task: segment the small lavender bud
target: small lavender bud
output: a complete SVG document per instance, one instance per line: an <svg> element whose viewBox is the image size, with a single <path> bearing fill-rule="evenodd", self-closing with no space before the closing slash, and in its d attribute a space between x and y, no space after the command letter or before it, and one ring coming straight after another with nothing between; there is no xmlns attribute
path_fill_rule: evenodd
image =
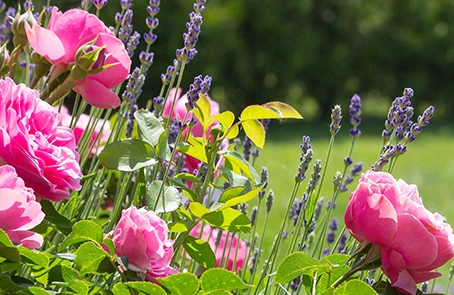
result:
<svg viewBox="0 0 454 295"><path fill-rule="evenodd" d="M101 10L106 4L107 6L107 0L92 0L93 3L97 9L97 10Z"/></svg>
<svg viewBox="0 0 454 295"><path fill-rule="evenodd" d="M407 147L399 143L399 144L396 145L396 156L399 156L405 154L407 151Z"/></svg>
<svg viewBox="0 0 454 295"><path fill-rule="evenodd" d="M414 90L411 88L405 88L403 92L404 97L408 99L411 99L409 98L413 97L414 93Z"/></svg>
<svg viewBox="0 0 454 295"><path fill-rule="evenodd" d="M348 237L346 233L344 232L341 237L338 245L338 253L344 253L347 240L347 236Z"/></svg>
<svg viewBox="0 0 454 295"><path fill-rule="evenodd" d="M336 190L341 186L342 180L342 173L339 171L338 170L335 174L333 179L334 191L338 191Z"/></svg>
<svg viewBox="0 0 454 295"><path fill-rule="evenodd" d="M333 218L331 223L329 224L329 228L334 231L336 231L338 228L338 220L337 218Z"/></svg>
<svg viewBox="0 0 454 295"><path fill-rule="evenodd" d="M266 202L266 211L268 214L271 210L272 206L274 202L274 194L273 190L270 190L267 197Z"/></svg>
<svg viewBox="0 0 454 295"><path fill-rule="evenodd" d="M331 231L327 233L326 237L326 241L330 244L334 242L335 240L335 233L332 231Z"/></svg>
<svg viewBox="0 0 454 295"><path fill-rule="evenodd" d="M345 167L346 165L347 167L351 165L353 163L353 159L352 161L351 157L345 157L344 160Z"/></svg>
<svg viewBox="0 0 454 295"><path fill-rule="evenodd" d="M258 207L256 206L254 206L251 213L251 217L250 219L251 225L252 227L256 224L255 223L257 217Z"/></svg>
<svg viewBox="0 0 454 295"><path fill-rule="evenodd" d="M335 105L333 109L332 110L331 117L330 132L332 135L336 135L338 132L340 128L340 124L342 117L341 107L339 105Z"/></svg>
<svg viewBox="0 0 454 295"><path fill-rule="evenodd" d="M125 10L133 8L133 5L131 0L121 0L120 3L122 10Z"/></svg>

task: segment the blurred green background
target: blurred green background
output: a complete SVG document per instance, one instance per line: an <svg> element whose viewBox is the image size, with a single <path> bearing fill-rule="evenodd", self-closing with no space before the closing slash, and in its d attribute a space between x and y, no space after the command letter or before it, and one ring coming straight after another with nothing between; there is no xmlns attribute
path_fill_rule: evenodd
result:
<svg viewBox="0 0 454 295"><path fill-rule="evenodd" d="M222 104L223 109L232 109L238 114L246 105L274 100L287 101L302 112L307 119L324 119L334 103L346 104L354 93L360 94L365 102L366 108L382 117L392 99L401 94L404 87L413 87L415 91L414 103L420 112L430 104L435 104L438 119L449 119L454 108L452 102L454 67L454 2L449 0L426 1L422 0L395 1L391 0L373 1L355 0L208 0L204 14L204 22L197 47L199 53L188 67L182 86L186 89L196 74L206 74L213 77L211 96ZM194 1L186 0L161 0L160 24L155 32L159 40L151 47L155 54L155 63L150 70L142 103L159 93L160 85L159 76L173 60L176 48L182 48L182 34L186 31L185 24ZM144 22L148 0L135 0L134 5L134 28L141 34L147 30ZM119 0L109 0L109 4L101 12L101 17L108 25L113 25L115 12L120 10ZM68 0L51 1L63 11L80 5L80 1ZM35 7L40 8L45 1L34 0ZM9 5L17 5L17 0L6 0Z"/></svg>

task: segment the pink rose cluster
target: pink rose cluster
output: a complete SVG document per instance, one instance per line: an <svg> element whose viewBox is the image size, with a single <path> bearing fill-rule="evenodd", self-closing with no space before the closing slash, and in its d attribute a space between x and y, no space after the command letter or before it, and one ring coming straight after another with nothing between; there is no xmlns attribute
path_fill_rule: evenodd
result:
<svg viewBox="0 0 454 295"><path fill-rule="evenodd" d="M174 241L168 239L169 230L166 222L160 218L152 211L148 211L144 208L137 209L135 206L122 211L122 216L113 232L109 234L116 248L116 254L120 257L127 257L128 261L127 267L131 270L142 274L147 280L152 281L156 278L161 278L178 272L169 265L173 255L173 245Z"/></svg>
<svg viewBox="0 0 454 295"><path fill-rule="evenodd" d="M54 66L63 69L76 62L76 54L80 48L89 42L94 41L90 49L95 50L102 47L103 53L99 55L102 60L96 61L95 65L97 66L112 65L98 73L87 74L85 77L75 81L74 91L78 93L91 105L102 108L115 108L119 106L121 102L118 96L110 90L118 85L128 77L131 61L122 42L118 39L113 34L98 17L83 10L79 9L72 9L64 13L60 12L58 8L54 7L47 29L43 28L36 24L31 27L26 23L25 25L28 42L35 52L44 57Z"/></svg>
<svg viewBox="0 0 454 295"><path fill-rule="evenodd" d="M207 224L203 226L199 223L191 230L190 235L208 242L208 243L215 254L216 260L216 267L224 266L228 270L233 270L237 273L244 266L248 250L246 243L238 238L238 236L224 231L220 232L218 228L213 228ZM221 234L218 247L215 245L219 234Z"/></svg>
<svg viewBox="0 0 454 295"><path fill-rule="evenodd" d="M98 154L102 151L102 147L98 143L102 144L107 142L110 135L110 122L100 119L97 123L90 138L88 147L91 148L91 153ZM90 116L86 114L81 114L75 125L73 129L75 137L76 142L78 146L85 131L93 127L89 126L90 120ZM61 125L66 127L70 127L72 119L71 113L69 115L68 109L63 105L60 110L61 120ZM55 109L59 109L61 107L56 106Z"/></svg>
<svg viewBox="0 0 454 295"><path fill-rule="evenodd" d="M0 167L0 229L4 230L13 243L20 244L31 249L41 247L44 238L40 235L29 230L41 223L44 218L44 214L41 210L41 205L36 200L32 190L26 187L23 180L17 176L14 166L4 165Z"/></svg>
<svg viewBox="0 0 454 295"><path fill-rule="evenodd" d="M60 115L47 103L41 100L38 92L27 87L23 84L16 85L9 77L4 80L0 80L0 164L7 164L14 167L19 177L25 181L25 185L33 190L36 195L53 201L59 201L63 199L69 199L69 190L78 190L82 187L79 183L82 175L78 161L79 157L73 131L68 128L60 126Z"/></svg>
<svg viewBox="0 0 454 295"><path fill-rule="evenodd" d="M372 243L378 246L381 250L382 269L391 281L392 285L405 294L417 294L417 284L441 276L439 272L431 272L449 261L454 255L454 237L451 226L443 221L443 217L437 213L432 213L424 207L416 186L408 184L400 179L396 181L390 173L368 171L367 173L363 174L356 189L351 195L345 214L345 223L351 234L360 242Z"/></svg>
<svg viewBox="0 0 454 295"><path fill-rule="evenodd" d="M163 117L172 119L176 118L182 122L187 112L186 106L185 106L188 101L187 94L181 96L182 92L182 88L172 88L169 93L168 99L164 107L163 113ZM184 123L188 123L193 118L196 120L196 124L192 127L191 132L194 137L203 137L203 127L202 125L191 112ZM191 173L197 168L200 161L190 156L186 155L185 160L183 167L187 169ZM220 109L219 104L207 96L209 102L211 107L211 117L220 113ZM175 96L176 91L176 97L173 110L170 117L170 112L172 103ZM186 136L188 131L186 129L183 134ZM228 144L228 141L225 142Z"/></svg>

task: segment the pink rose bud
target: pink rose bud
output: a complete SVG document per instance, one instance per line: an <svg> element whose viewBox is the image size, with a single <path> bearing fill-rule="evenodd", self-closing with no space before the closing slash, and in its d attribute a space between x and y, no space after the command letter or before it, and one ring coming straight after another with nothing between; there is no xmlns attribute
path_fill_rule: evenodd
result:
<svg viewBox="0 0 454 295"><path fill-rule="evenodd" d="M417 290L416 284L441 276L439 272L431 272L441 266L454 257L454 237L451 226L443 221L443 217L437 213L432 213L424 208L416 186L408 184L400 179L396 181L390 173L368 171L362 175L357 188L351 195L344 217L346 225L351 234L360 242L371 243L380 247L381 251L382 270L389 278L393 287L406 294L416 294Z"/></svg>
<svg viewBox="0 0 454 295"><path fill-rule="evenodd" d="M169 231L166 222L160 218L152 211L148 211L144 208L137 209L135 206L122 211L122 216L119 221L111 236L116 249L117 256L122 257L127 257L127 266L129 269L140 273L149 280L159 277L164 277L178 272L169 265L173 255L173 245L174 241L168 239L168 235Z"/></svg>

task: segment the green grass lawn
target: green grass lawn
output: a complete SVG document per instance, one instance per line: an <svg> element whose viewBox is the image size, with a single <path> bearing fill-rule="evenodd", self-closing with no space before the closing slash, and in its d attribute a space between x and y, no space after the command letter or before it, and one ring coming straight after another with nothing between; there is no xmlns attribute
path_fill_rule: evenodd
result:
<svg viewBox="0 0 454 295"><path fill-rule="evenodd" d="M393 173L394 177L404 179L407 183L416 184L425 206L430 211L437 212L446 217L450 224L454 225L453 195L454 181L454 130L450 124L434 122L425 128L413 143L409 144L407 153L399 158ZM309 134L314 152L313 160L321 158L323 167L326 167L325 158L330 135L328 124L297 123L285 122L283 124L273 123L270 127L266 144L255 164L256 168L259 172L262 166L267 166L269 173L269 186L275 191L275 201L265 239L265 244L270 245L279 228L286 209L294 183L294 179L299 162L301 137ZM368 169L377 160L382 143L381 134L383 122L366 122L361 125L362 135L357 139L352 156L354 162L360 161L364 163L364 169ZM350 126L345 119L345 125L337 136L321 194L327 200L331 200L333 188L332 181L335 172L343 170L343 159L350 149L351 139L348 133ZM342 221L344 212L350 192L356 188L356 181L349 186L349 192L345 192L339 195L337 205L333 214ZM297 197L301 196L307 184L307 178L303 184ZM307 174L308 179L312 170L312 166ZM442 272L448 271L446 266Z"/></svg>

